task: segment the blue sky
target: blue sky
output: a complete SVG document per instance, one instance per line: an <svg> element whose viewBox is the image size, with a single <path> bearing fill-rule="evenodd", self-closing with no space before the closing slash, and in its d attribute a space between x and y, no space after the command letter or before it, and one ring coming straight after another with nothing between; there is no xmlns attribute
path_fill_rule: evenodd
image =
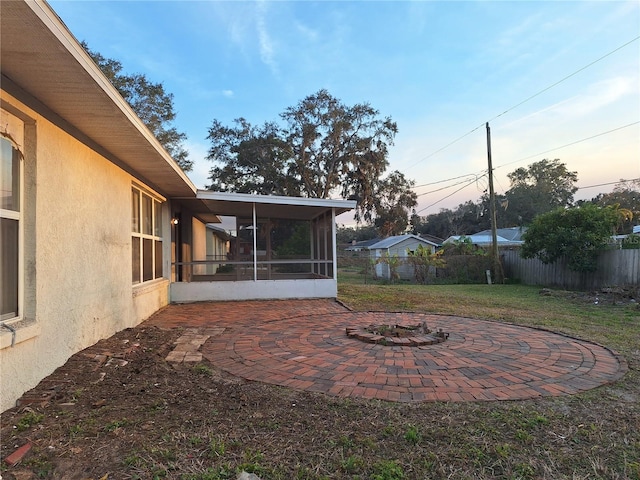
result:
<svg viewBox="0 0 640 480"><path fill-rule="evenodd" d="M510 187L506 174L544 158L558 158L579 175L578 187L587 187L640 176L640 1L392 1L351 1L332 2L290 1L234 2L210 1L97 1L57 0L49 2L75 36L103 55L121 61L126 73L143 73L173 93L177 117L174 126L188 135L187 147L196 166L189 176L199 188L205 187L211 163L204 159L208 148L207 131L214 118L226 124L241 116L255 124L279 119L280 112L323 87L346 104L367 103L398 123L399 132L390 151L390 168L416 181L421 216L479 198L486 186L486 179L470 177L435 183L468 174L479 174L488 167L485 122L490 121L496 192L502 193ZM612 189L612 185L578 190L575 198L589 198Z"/></svg>

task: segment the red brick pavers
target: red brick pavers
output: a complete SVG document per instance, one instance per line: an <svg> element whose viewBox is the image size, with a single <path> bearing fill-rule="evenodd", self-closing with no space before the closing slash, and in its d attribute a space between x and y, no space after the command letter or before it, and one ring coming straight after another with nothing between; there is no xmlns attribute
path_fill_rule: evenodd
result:
<svg viewBox="0 0 640 480"><path fill-rule="evenodd" d="M225 327L221 334L211 336L201 348L202 355L219 368L245 379L344 397L352 396L401 402L510 400L573 394L615 381L623 376L627 369L625 360L605 347L547 331L501 323L460 317L409 313L353 312L336 302L328 300L301 300L295 301L216 302L169 306L151 318L148 323L164 327L182 326L207 328ZM417 347L388 346L365 343L345 335L346 327L373 324L414 324L424 322L432 329L441 328L451 336L442 344Z"/></svg>

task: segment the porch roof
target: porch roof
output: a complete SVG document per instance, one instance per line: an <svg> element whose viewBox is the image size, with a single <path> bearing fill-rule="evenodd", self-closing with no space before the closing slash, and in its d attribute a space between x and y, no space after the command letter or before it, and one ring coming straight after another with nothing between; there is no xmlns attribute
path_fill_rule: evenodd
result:
<svg viewBox="0 0 640 480"><path fill-rule="evenodd" d="M302 220L310 220L334 208L337 215L356 208L357 202L350 200L322 199L268 195L259 195L212 191L206 190L198 190L195 199L183 198L178 199L190 208L196 214L213 213L219 216L238 216L251 218L253 213L253 207L255 203L257 215L263 217L267 216L275 218Z"/></svg>

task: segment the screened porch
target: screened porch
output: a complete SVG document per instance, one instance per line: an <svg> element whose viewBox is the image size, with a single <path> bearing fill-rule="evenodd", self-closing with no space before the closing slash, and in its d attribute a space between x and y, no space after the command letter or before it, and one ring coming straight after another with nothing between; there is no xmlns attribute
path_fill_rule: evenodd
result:
<svg viewBox="0 0 640 480"><path fill-rule="evenodd" d="M293 197L264 196L198 191L198 201L217 216L219 222L205 223L191 217L190 225L177 223L175 238L177 253L172 262L172 280L171 293L172 301L265 298L300 298L335 297L337 293L335 226L335 216L355 207L355 202L340 200L323 200Z"/></svg>

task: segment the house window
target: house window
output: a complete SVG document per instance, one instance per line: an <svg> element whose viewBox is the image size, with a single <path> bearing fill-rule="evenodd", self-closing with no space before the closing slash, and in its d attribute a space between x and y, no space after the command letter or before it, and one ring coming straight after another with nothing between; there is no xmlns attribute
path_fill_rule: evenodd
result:
<svg viewBox="0 0 640 480"><path fill-rule="evenodd" d="M132 186L132 279L133 285L163 277L162 264L162 202L142 189Z"/></svg>
<svg viewBox="0 0 640 480"><path fill-rule="evenodd" d="M21 265L20 225L21 221L20 181L21 155L19 151L11 140L2 136L0 140L0 258L0 287L1 291L0 304L0 320L12 319L19 316L20 269Z"/></svg>

